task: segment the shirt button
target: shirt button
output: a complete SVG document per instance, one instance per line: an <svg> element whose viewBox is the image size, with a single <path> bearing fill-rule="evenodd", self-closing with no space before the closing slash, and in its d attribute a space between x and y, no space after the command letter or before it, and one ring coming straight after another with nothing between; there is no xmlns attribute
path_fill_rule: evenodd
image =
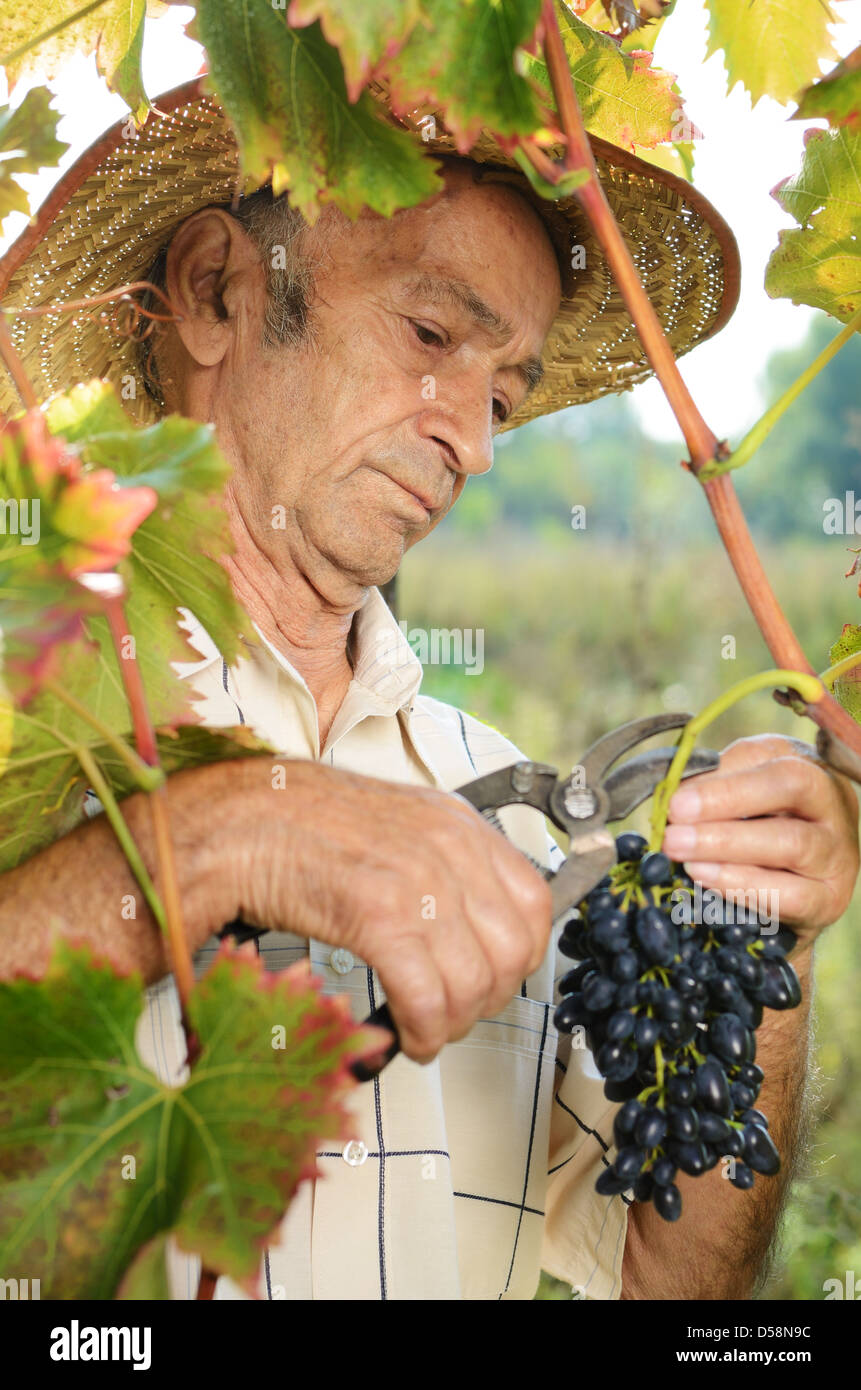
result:
<svg viewBox="0 0 861 1390"><path fill-rule="evenodd" d="M346 1163L351 1166L359 1166L365 1162L368 1156L368 1151L367 1147L363 1141L355 1140L348 1142L343 1151L343 1157Z"/></svg>
<svg viewBox="0 0 861 1390"><path fill-rule="evenodd" d="M331 952L329 959L329 964L334 971L339 974L344 975L348 973L353 969L354 963L354 958L351 952L344 948L337 948Z"/></svg>

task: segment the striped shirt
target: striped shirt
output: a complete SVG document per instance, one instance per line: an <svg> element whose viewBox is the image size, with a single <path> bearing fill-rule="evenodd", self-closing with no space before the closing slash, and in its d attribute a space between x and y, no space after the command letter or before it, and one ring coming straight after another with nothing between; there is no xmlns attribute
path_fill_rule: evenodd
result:
<svg viewBox="0 0 861 1390"><path fill-rule="evenodd" d="M446 1046L434 1062L422 1067L400 1054L375 1081L356 1087L346 1098L352 1137L346 1145L322 1147L317 1154L318 1178L302 1183L260 1267L259 1296L270 1299L532 1299L542 1268L572 1284L580 1297L619 1298L628 1199L598 1197L593 1185L607 1159L614 1113L589 1051L553 1030L554 983L571 965L551 944L544 961L500 1014L478 1021L466 1038ZM465 712L419 693L423 668L378 591L373 589L354 620L353 679L322 750L319 746L316 705L302 676L266 639L246 650L230 669L201 625L187 612L182 620L201 659L173 668L193 687L195 711L210 728L243 723L287 757L316 760L356 773L449 790L523 756L505 737ZM266 970L280 970L308 955L327 992L347 995L354 1018L363 1019L384 997L374 969L347 950L278 931L258 938ZM175 986L170 976L149 989L136 1040L142 1061L168 1083L181 1080L184 1051ZM508 835L539 862L557 864L562 858L539 812L514 806L500 813ZM168 1256L172 1297L194 1299L200 1262L172 1247ZM249 1296L224 1276L216 1283L216 1299L241 1299ZM214 937L194 959L198 976L205 973L218 947Z"/></svg>

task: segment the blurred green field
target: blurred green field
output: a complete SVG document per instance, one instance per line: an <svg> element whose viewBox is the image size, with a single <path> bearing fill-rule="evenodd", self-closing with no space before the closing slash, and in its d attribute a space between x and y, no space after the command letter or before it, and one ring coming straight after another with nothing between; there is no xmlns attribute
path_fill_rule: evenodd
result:
<svg viewBox="0 0 861 1390"><path fill-rule="evenodd" d="M503 732L531 757L564 768L575 762L593 739L621 721L669 708L697 711L729 685L773 664L750 616L694 484L663 476L627 514L624 537L570 530L565 514L526 531L519 527L457 525L435 534L405 558L398 581L398 613L412 628L483 628L485 669L479 676L451 666L426 666L424 691L471 711ZM817 950L816 1041L819 1116L804 1178L793 1191L783 1228L781 1256L763 1296L772 1299L820 1299L825 1281L861 1267L861 891L842 920L827 931ZM844 579L847 539L824 536L817 522L817 533L759 547L774 588L817 670L828 665L828 649L846 620L859 621L854 583ZM725 714L707 741L721 748L735 738L771 731L812 740L816 729L761 693ZM683 494L686 482L694 502L675 509L667 496ZM630 825L644 829L647 808L637 810ZM565 1290L548 1286L542 1296L563 1297Z"/></svg>

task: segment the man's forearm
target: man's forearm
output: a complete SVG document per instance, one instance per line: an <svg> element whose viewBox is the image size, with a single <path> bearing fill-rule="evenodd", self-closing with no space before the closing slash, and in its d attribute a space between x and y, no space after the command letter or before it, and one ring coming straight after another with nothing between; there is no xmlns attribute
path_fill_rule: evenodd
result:
<svg viewBox="0 0 861 1390"><path fill-rule="evenodd" d="M634 1203L630 1209L623 1267L622 1299L745 1299L751 1296L773 1240L801 1138L809 1041L810 1002L813 985L812 947L792 959L802 985L803 998L799 1008L778 1014L767 1011L757 1035L757 1060L766 1073L757 1105L768 1117L771 1135L782 1157L781 1171L775 1178L757 1177L754 1189L740 1192L723 1175L726 1165L722 1163L699 1179L680 1174L676 1180L683 1199L683 1214L677 1223L665 1223L650 1204Z"/></svg>
<svg viewBox="0 0 861 1390"><path fill-rule="evenodd" d="M57 938L88 943L97 955L107 958L121 974L139 970L150 984L170 971L162 935L106 817L102 813L0 877L0 979L23 973L39 978L46 969ZM223 852L229 832L219 791L226 776L239 770L234 763L181 772L169 779L169 812L187 936L192 950L198 949L214 929L211 905L214 875L225 879L226 857ZM121 809L149 874L158 887L158 870L148 797L137 793L123 801ZM224 922L234 914L226 893Z"/></svg>

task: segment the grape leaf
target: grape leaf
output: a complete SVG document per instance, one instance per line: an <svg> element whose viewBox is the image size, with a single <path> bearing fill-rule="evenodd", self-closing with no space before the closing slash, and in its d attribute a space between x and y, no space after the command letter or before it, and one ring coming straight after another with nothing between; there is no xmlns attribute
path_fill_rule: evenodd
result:
<svg viewBox="0 0 861 1390"><path fill-rule="evenodd" d="M300 1180L314 1172L315 1148L322 1139L341 1136L345 1121L342 1099L354 1083L346 1069L352 1060L379 1052L390 1035L352 1024L345 999L323 996L304 964L267 975L251 947L222 947L211 970L191 994L188 1014L204 1050L184 1086L166 1086L140 1064L133 1041L143 1002L140 976L120 977L85 951L61 943L42 982L21 978L0 984L0 1140L0 1268L29 1271L41 1280L42 1297L111 1299L135 1254L158 1234L172 1231L184 1251L201 1254L206 1268L229 1275L252 1294L262 1247L278 1225Z"/></svg>
<svg viewBox="0 0 861 1390"><path fill-rule="evenodd" d="M65 63L78 52L86 54L95 51L98 72L106 78L108 88L122 97L141 121L150 107L143 86L141 58L147 0L108 0L96 7L83 5L80 0L30 0L29 4L4 6L0 16L0 66L5 67L10 90L23 78L37 72L49 78L57 76Z"/></svg>
<svg viewBox="0 0 861 1390"><path fill-rule="evenodd" d="M421 0L374 0L374 4L356 5L353 0L293 0L287 11L288 24L297 28L319 20L327 42L339 50L344 72L349 101L355 102L382 57L393 55L404 42L412 29L423 17Z"/></svg>
<svg viewBox="0 0 861 1390"><path fill-rule="evenodd" d="M859 666L846 672L844 676L835 681L833 693L839 702L855 720L861 723L861 663ZM830 649L828 664L832 665L857 652L861 653L861 627L846 623L843 627L840 638Z"/></svg>
<svg viewBox="0 0 861 1390"><path fill-rule="evenodd" d="M819 78L819 60L837 57L837 52L827 26L837 20L823 0L747 0L707 0L709 15L708 57L723 49L729 91L740 81L750 94L754 104L766 94L782 104L794 99L802 88Z"/></svg>
<svg viewBox="0 0 861 1390"><path fill-rule="evenodd" d="M596 30L614 35L623 51L628 52L635 50L652 50L664 23L675 7L676 0L644 0L638 5L626 4L625 9L630 12L637 12L640 24L620 36L620 25L603 0L595 0L590 4L572 6L581 20Z"/></svg>
<svg viewBox="0 0 861 1390"><path fill-rule="evenodd" d="M354 105L349 102L339 54L323 37L319 22L300 29L288 28L284 15L265 0L239 0L226 8L220 0L198 0L193 32L206 48L210 68L206 83L224 107L237 133L243 172L250 187L262 184L271 176L275 193L290 190L291 201L313 225L324 203L333 202L353 220L365 206L387 217L400 208L415 205L443 189L438 170L412 135L385 121L372 97L365 91Z"/></svg>
<svg viewBox="0 0 861 1390"><path fill-rule="evenodd" d="M228 469L207 426L172 415L146 430L132 428L109 384L91 381L50 402L46 412L49 428L63 436L52 443L69 469L110 467L129 495L144 488L158 494L157 507L131 537L131 554L120 563L129 593L125 611L153 725L163 728L198 724L191 687L177 678L169 663L195 660L199 655L180 626L178 607L190 608L229 662L240 652L239 630L254 640L252 623L235 601L225 569L212 557L230 548L229 530L220 497ZM51 690L45 690L12 716L13 743L0 784L0 869L10 868L81 822L86 784L75 751L76 744L88 746L118 795L131 790L125 768L97 728L75 713ZM117 660L105 618L86 616L83 629L86 640L59 646L53 679L115 735L127 736L132 726ZM0 599L0 628L17 636L23 609L42 638L75 635L62 627L68 617L53 575L40 584L34 577ZM241 754L255 747L242 732L223 731L220 743L189 733L163 744L166 770ZM40 486L50 491L58 474L47 470ZM45 609L58 629L45 633ZM9 537L20 553L27 548L18 537ZM0 569L9 552L0 548Z"/></svg>
<svg viewBox="0 0 861 1390"><path fill-rule="evenodd" d="M35 173L41 168L55 165L64 152L68 149L68 144L55 138L59 115L48 107L53 95L46 87L37 87L30 90L16 109L12 110L7 106L0 108L0 222L13 210L29 214L29 198L14 176L23 173Z"/></svg>
<svg viewBox="0 0 861 1390"><path fill-rule="evenodd" d="M524 55L522 46L533 42L541 10L540 0L475 0L465 5L462 0L423 0L430 23L415 25L401 48L381 65L391 92L393 111L402 116L425 104L444 110L446 127L454 135L458 149L466 154L484 126L504 137L531 135L551 124L551 112L538 98L533 85L516 69Z"/></svg>
<svg viewBox="0 0 861 1390"><path fill-rule="evenodd" d="M683 101L674 87L675 75L651 66L652 53L639 51L632 55L622 53L612 39L584 24L564 6L557 5L561 34L585 124L590 133L632 151L637 146L649 149L666 141L688 141L698 134L686 117ZM550 94L550 82L543 59L523 54L524 69Z"/></svg>
<svg viewBox="0 0 861 1390"><path fill-rule="evenodd" d="M114 471L120 486L151 487L158 495L158 506L134 533L130 555L119 567L129 592L126 614L130 631L135 637L148 698L167 697L153 717L159 723L171 722L171 708L183 709L183 692L167 693L168 662L195 659L198 653L191 649L177 622L177 606L191 609L230 665L240 650L239 632L254 640L252 623L234 597L227 573L217 558L233 550L222 494L230 469L217 447L210 427L172 414L143 430L132 427L109 383L94 380L53 399L47 410L48 427L78 449L85 463ZM170 677L170 690L178 683Z"/></svg>
<svg viewBox="0 0 861 1390"><path fill-rule="evenodd" d="M802 93L798 108L791 119L803 119L824 118L833 126L845 126L851 133L857 133L861 125L861 46L859 46L825 76Z"/></svg>
<svg viewBox="0 0 861 1390"><path fill-rule="evenodd" d="M841 127L834 131L806 131L803 163L799 174L778 184L771 194L799 223L801 228L780 231L778 247L772 253L766 268L765 287L770 297L786 297L825 311L844 322L861 307L861 132L853 134Z"/></svg>

